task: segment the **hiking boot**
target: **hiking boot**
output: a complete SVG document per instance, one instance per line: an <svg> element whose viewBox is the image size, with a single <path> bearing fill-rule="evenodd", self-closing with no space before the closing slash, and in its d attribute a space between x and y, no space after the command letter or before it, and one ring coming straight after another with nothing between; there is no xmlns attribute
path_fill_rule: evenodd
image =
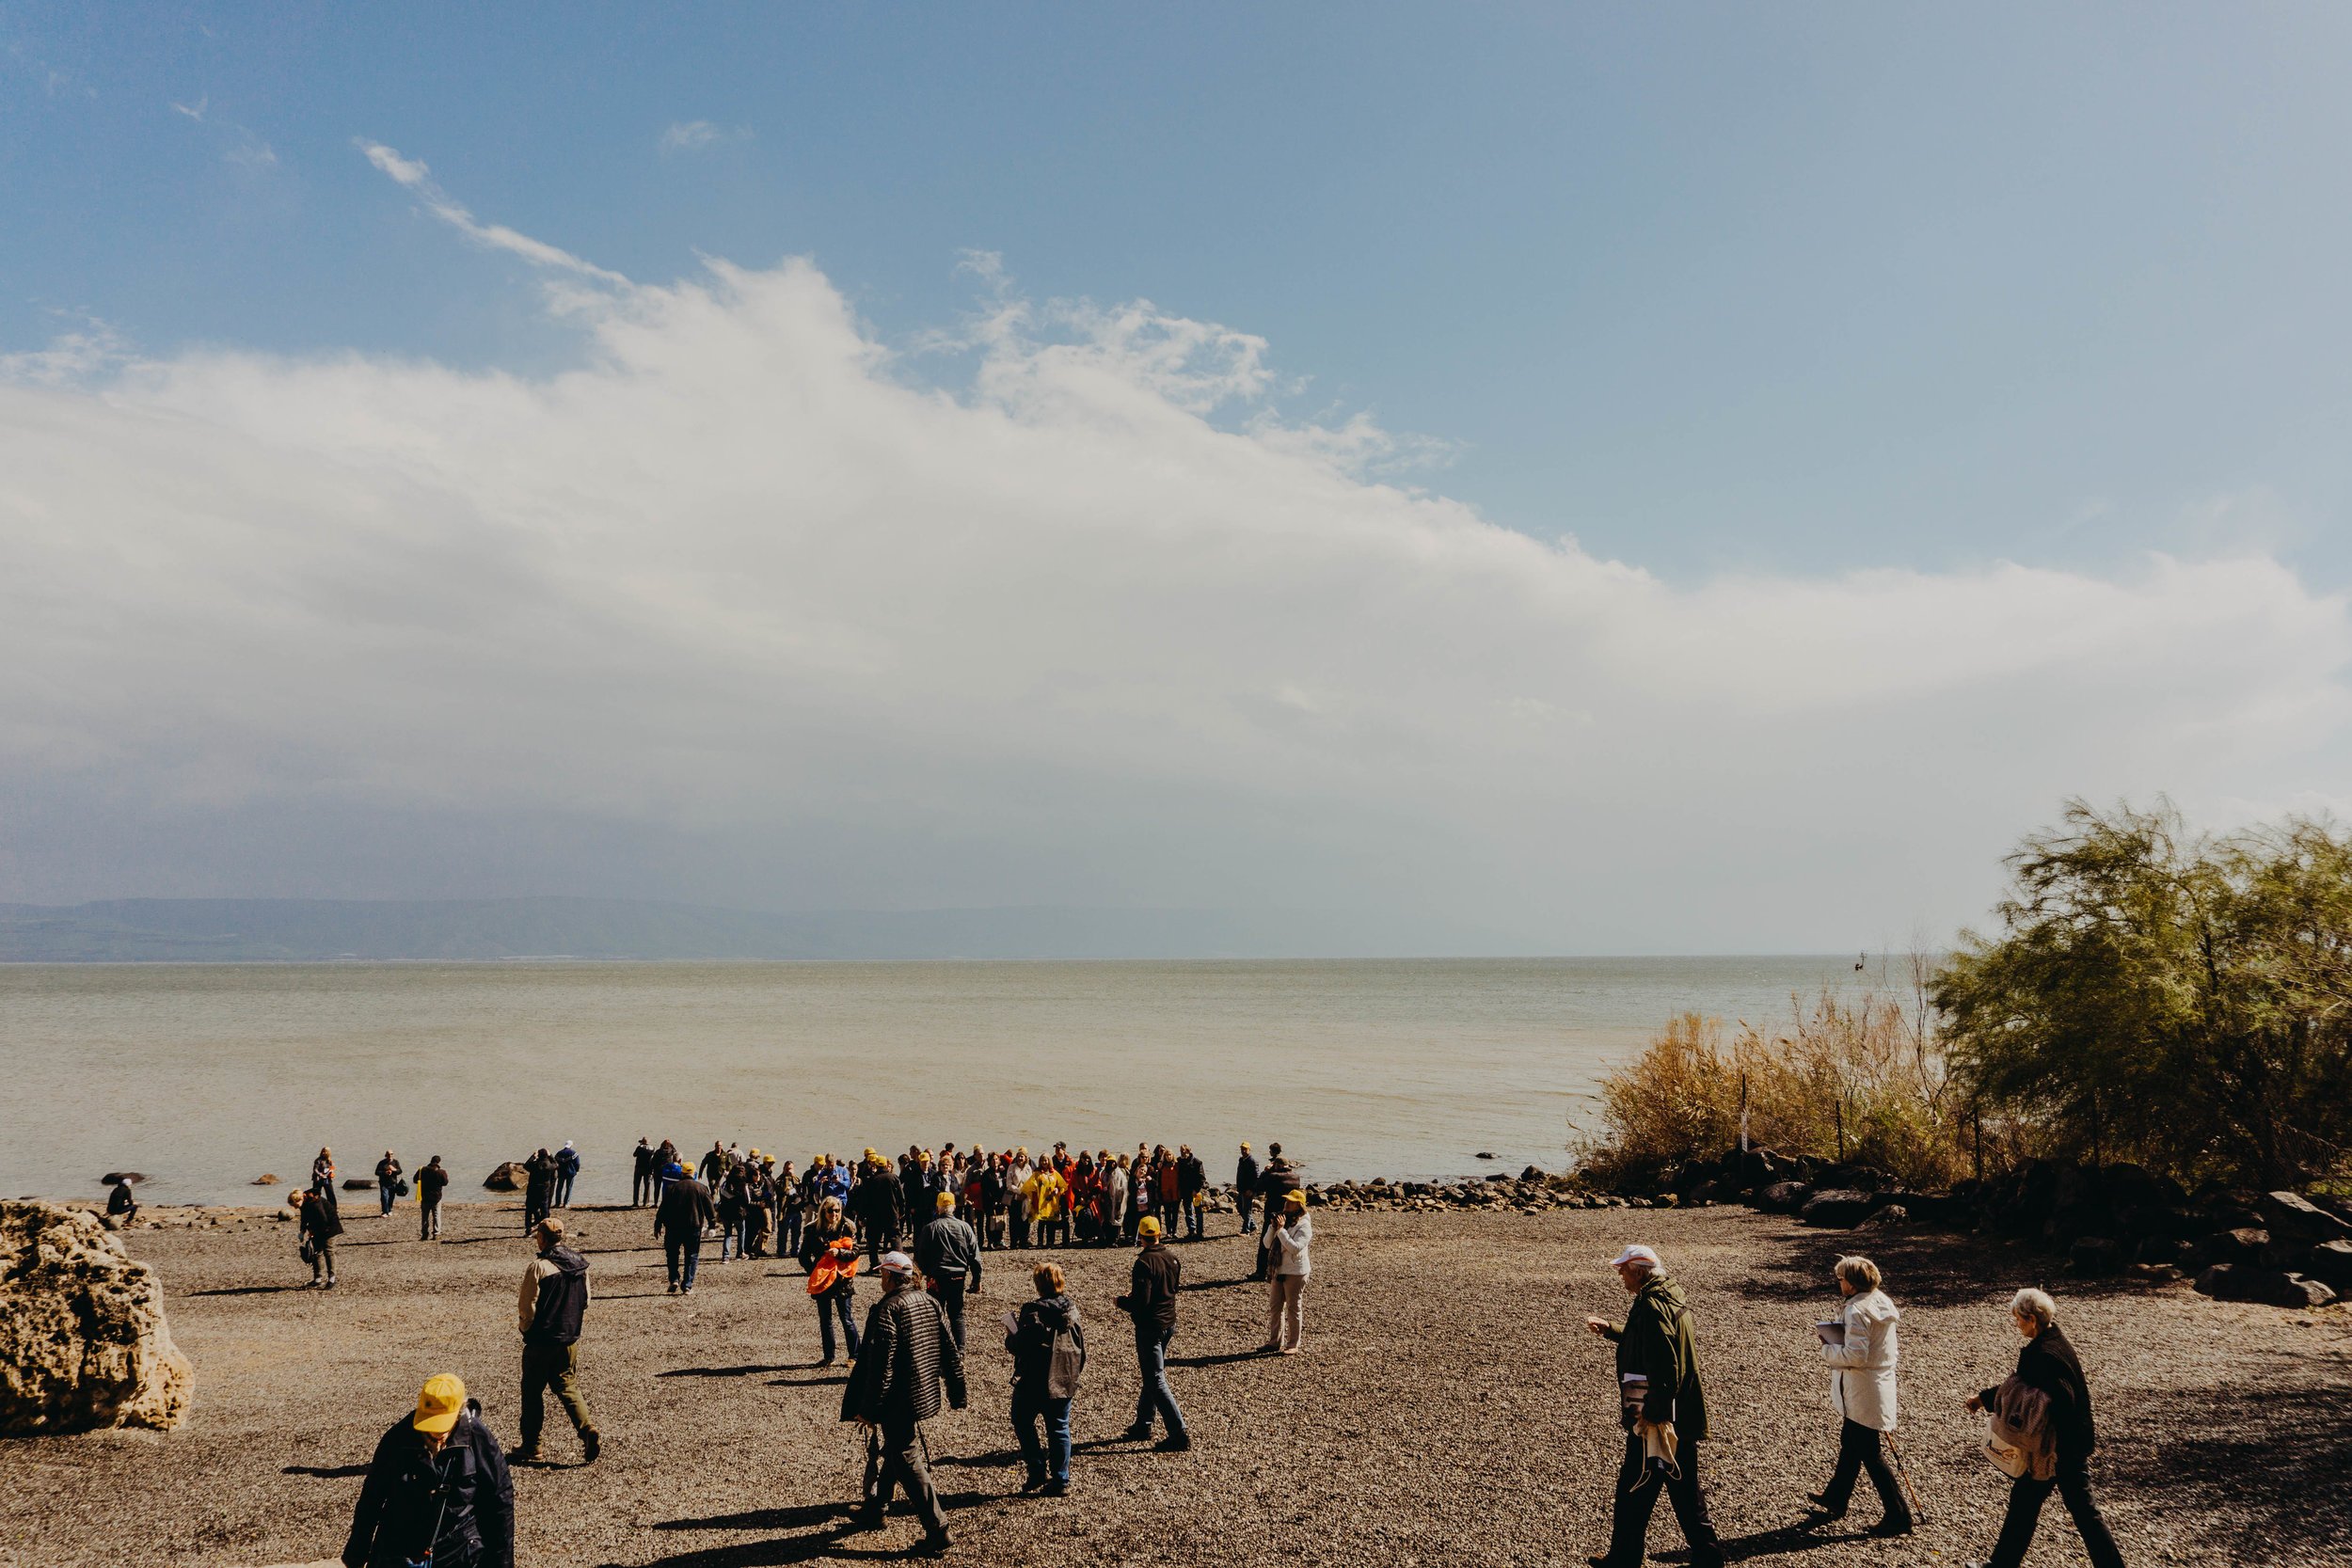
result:
<svg viewBox="0 0 2352 1568"><path fill-rule="evenodd" d="M1133 1425L1120 1433L1120 1440L1128 1441L1147 1441L1152 1438L1153 1429L1148 1424Z"/></svg>
<svg viewBox="0 0 2352 1568"><path fill-rule="evenodd" d="M1041 1474L1028 1476L1025 1481L1020 1490L1022 1495L1026 1496L1035 1494L1042 1490L1047 1484L1047 1477Z"/></svg>
<svg viewBox="0 0 2352 1568"><path fill-rule="evenodd" d="M1153 1446L1156 1452L1179 1452L1187 1451L1192 1446L1189 1436L1184 1434L1176 1434L1165 1438Z"/></svg>
<svg viewBox="0 0 2352 1568"><path fill-rule="evenodd" d="M1913 1532L1915 1524L1909 1518L1883 1518L1876 1524L1869 1528L1866 1533L1872 1538L1886 1539L1907 1536Z"/></svg>
<svg viewBox="0 0 2352 1568"><path fill-rule="evenodd" d="M1070 1483L1066 1478L1048 1481L1043 1488L1041 1495L1050 1497L1059 1497L1069 1495Z"/></svg>
<svg viewBox="0 0 2352 1568"><path fill-rule="evenodd" d="M928 1535L918 1544L909 1549L908 1556L917 1558L937 1558L946 1555L951 1544L949 1535L944 1532L936 1535Z"/></svg>
<svg viewBox="0 0 2352 1568"><path fill-rule="evenodd" d="M536 1466L544 1464L544 1457L540 1449L516 1448L506 1455L507 1463L511 1465L524 1465Z"/></svg>
<svg viewBox="0 0 2352 1568"><path fill-rule="evenodd" d="M601 1449L600 1433L593 1428L580 1433L583 1453L583 1464L593 1464L597 1460Z"/></svg>
<svg viewBox="0 0 2352 1568"><path fill-rule="evenodd" d="M845 1533L857 1533L882 1529L885 1526L884 1513L881 1508L866 1506L854 1510L845 1527Z"/></svg>

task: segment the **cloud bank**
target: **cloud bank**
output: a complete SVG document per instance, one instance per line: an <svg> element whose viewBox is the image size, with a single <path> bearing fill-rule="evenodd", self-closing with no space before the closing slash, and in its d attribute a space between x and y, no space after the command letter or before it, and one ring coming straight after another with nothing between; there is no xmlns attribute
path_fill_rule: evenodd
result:
<svg viewBox="0 0 2352 1568"><path fill-rule="evenodd" d="M1465 504L1384 478L1401 444L1360 415L1328 425L1284 420L1262 340L1152 309L1031 303L993 273L972 316L913 346L885 344L807 260L644 285L470 214L391 148L363 143L369 160L455 230L539 269L585 346L578 368L536 378L360 355L298 359L208 349L125 362L70 344L0 384L0 899L162 893L374 895L614 892L788 909L1038 903L1411 910L1502 927L1561 951L1779 950L1897 942L1979 911L2006 845L2070 792L2283 800L2344 758L2347 607L2266 557L2153 561L2119 579L2017 565L1669 584L1631 565L1492 526Z"/></svg>

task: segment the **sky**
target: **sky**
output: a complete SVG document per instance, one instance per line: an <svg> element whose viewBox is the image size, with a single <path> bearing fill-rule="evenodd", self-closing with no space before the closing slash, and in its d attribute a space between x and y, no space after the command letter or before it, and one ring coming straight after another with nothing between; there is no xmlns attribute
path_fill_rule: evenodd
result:
<svg viewBox="0 0 2352 1568"><path fill-rule="evenodd" d="M2206 826L2341 809L2348 752L2352 166L2352 16L2336 8L1247 8L27 7L0 1L0 901L142 895L458 896L578 892L785 910L1053 904L1420 912L1568 952L1821 951L1944 941L1997 895L2001 854L2072 797L2174 800Z"/></svg>

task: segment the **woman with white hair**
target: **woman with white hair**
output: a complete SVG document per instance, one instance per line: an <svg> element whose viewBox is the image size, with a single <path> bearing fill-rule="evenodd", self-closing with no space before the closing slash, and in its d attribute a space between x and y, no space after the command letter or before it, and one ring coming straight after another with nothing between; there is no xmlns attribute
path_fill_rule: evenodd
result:
<svg viewBox="0 0 2352 1568"><path fill-rule="evenodd" d="M2004 1524L1991 1557L1969 1568L2021 1568L2043 1505L2054 1489L2060 1494L2082 1537L2090 1568L2122 1568L2122 1559L2089 1489L2088 1460L2096 1444L2088 1382L2075 1352L2057 1324L2057 1305L2048 1293L2035 1288L2018 1291L2008 1306L2012 1324L2026 1342L2020 1351L2015 1375L2001 1386L1987 1388L1964 1402L1971 1412L2002 1408L2015 1390L2028 1390L2046 1401L2046 1423L2055 1460L2051 1474L2038 1475L2034 1466L2013 1480Z"/></svg>
<svg viewBox="0 0 2352 1568"><path fill-rule="evenodd" d="M1914 1528L1913 1514L1883 1452L1883 1436L1897 1426L1898 1309L1883 1290L1881 1270L1869 1259L1851 1255L1837 1260L1833 1275L1845 1303L1837 1330L1825 1330L1821 1354L1829 1369L1830 1403L1841 1418L1837 1460L1829 1483L1811 1498L1819 1511L1805 1522L1809 1528L1844 1517L1860 1473L1867 1472L1881 1502L1883 1518L1867 1531L1873 1537L1903 1536Z"/></svg>

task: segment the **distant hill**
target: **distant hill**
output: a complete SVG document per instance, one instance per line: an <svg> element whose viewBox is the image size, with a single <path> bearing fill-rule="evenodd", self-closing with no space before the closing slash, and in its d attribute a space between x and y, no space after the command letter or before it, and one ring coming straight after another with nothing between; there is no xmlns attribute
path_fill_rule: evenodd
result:
<svg viewBox="0 0 2352 1568"><path fill-rule="evenodd" d="M886 959L1147 958L1511 956L1538 951L1524 941L1489 931L1324 913L1035 908L775 914L617 899L532 897L471 900L120 899L67 906L0 904L0 962L221 961L481 961L532 958L670 959Z"/></svg>

